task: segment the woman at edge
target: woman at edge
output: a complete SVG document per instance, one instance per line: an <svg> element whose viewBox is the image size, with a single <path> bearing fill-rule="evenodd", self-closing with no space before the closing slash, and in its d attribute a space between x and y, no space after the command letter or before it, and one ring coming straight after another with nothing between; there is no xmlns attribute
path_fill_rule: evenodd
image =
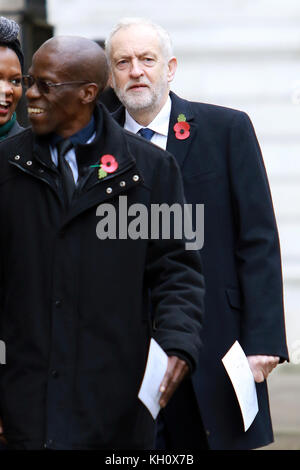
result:
<svg viewBox="0 0 300 470"><path fill-rule="evenodd" d="M22 74L24 59L19 40L18 39L19 27L17 23L4 17L0 17L0 142L6 138L15 135L24 129L17 123L15 109L22 95Z"/></svg>

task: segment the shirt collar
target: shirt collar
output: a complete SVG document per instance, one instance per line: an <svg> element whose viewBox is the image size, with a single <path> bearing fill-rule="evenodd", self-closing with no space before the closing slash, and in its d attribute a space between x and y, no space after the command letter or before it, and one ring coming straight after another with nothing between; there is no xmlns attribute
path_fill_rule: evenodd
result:
<svg viewBox="0 0 300 470"><path fill-rule="evenodd" d="M160 111L153 120L147 127L152 130L156 133L163 135L167 137L168 135L170 114L171 112L171 100L169 95L165 104ZM125 112L125 121L124 128L135 134L142 128L144 127L135 121L126 109Z"/></svg>
<svg viewBox="0 0 300 470"><path fill-rule="evenodd" d="M93 115L91 119L89 122L85 127L81 129L76 133L69 137L69 138L75 147L76 144L84 144L88 142L91 138L95 132L95 120ZM54 147L63 139L62 137L54 133L53 133L50 138L50 145Z"/></svg>

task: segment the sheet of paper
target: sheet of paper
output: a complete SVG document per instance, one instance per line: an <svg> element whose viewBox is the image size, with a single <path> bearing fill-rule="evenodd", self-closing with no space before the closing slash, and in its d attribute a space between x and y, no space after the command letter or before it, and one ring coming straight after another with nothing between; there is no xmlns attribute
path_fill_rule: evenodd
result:
<svg viewBox="0 0 300 470"><path fill-rule="evenodd" d="M247 431L252 423L258 411L258 405L257 396L254 378L252 373L246 356L237 340L223 358L222 361L232 383L238 400L242 415L244 424L244 430Z"/></svg>
<svg viewBox="0 0 300 470"><path fill-rule="evenodd" d="M148 409L155 420L160 410L159 402L161 394L159 388L167 369L168 357L167 355L155 340L152 337L150 344L148 356L145 373L139 392L138 397Z"/></svg>

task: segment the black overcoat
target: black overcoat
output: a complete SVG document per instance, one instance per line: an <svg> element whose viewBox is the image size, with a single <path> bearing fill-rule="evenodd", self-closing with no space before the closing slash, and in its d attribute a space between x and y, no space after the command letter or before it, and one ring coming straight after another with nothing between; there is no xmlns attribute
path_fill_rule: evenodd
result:
<svg viewBox="0 0 300 470"><path fill-rule="evenodd" d="M0 366L0 412L6 437L12 447L31 449L45 447L57 449L140 449L153 447L154 422L149 412L137 397L145 368L150 338L154 337L165 351L177 351L193 368L198 360L203 302L203 280L198 251L186 251L184 239L118 239L100 240L95 232L101 219L99 209L104 203L112 205L118 216L119 196L127 196L127 205L144 204L150 212L151 203L184 204L182 183L177 163L173 157L143 140L124 131L104 109L96 108L97 136L91 144L76 146L76 156L81 177L71 207L65 211L59 183L59 174L51 159L48 146L28 129L0 145L1 296L0 339L6 343L6 365ZM98 178L98 168L93 167L105 153L113 155L118 163L118 169L103 179ZM153 291L155 330L148 312L148 291Z"/></svg>
<svg viewBox="0 0 300 470"><path fill-rule="evenodd" d="M171 92L172 105L167 145L167 150L175 156L181 169L187 203L204 203L205 229L204 245L201 251L206 288L205 303L205 318L203 332L203 347L200 352L199 365L192 379L210 447L214 449L250 449L270 443L273 439L266 382L256 385L260 410L249 430L244 433L242 418L234 392L221 360L233 343L238 340L247 355L257 354L278 355L283 360L288 358L284 319L280 250L275 219L267 177L259 145L250 119L244 112L214 105L192 102L182 99ZM184 115L190 126L188 138L181 140L176 138L174 128L179 115ZM165 410L165 418L172 429L176 429L176 401L172 406L172 411ZM122 126L125 118L124 108L120 109L113 115Z"/></svg>

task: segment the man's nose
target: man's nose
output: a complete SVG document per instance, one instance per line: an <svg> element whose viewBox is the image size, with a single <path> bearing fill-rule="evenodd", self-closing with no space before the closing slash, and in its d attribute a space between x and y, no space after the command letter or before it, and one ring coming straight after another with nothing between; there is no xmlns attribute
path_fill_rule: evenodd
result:
<svg viewBox="0 0 300 470"><path fill-rule="evenodd" d="M138 59L134 59L131 64L130 74L133 78L137 78L143 75L144 75L144 71Z"/></svg>
<svg viewBox="0 0 300 470"><path fill-rule="evenodd" d="M33 99L37 98L41 96L41 94L38 88L36 83L35 82L32 86L27 89L25 94L27 99Z"/></svg>

